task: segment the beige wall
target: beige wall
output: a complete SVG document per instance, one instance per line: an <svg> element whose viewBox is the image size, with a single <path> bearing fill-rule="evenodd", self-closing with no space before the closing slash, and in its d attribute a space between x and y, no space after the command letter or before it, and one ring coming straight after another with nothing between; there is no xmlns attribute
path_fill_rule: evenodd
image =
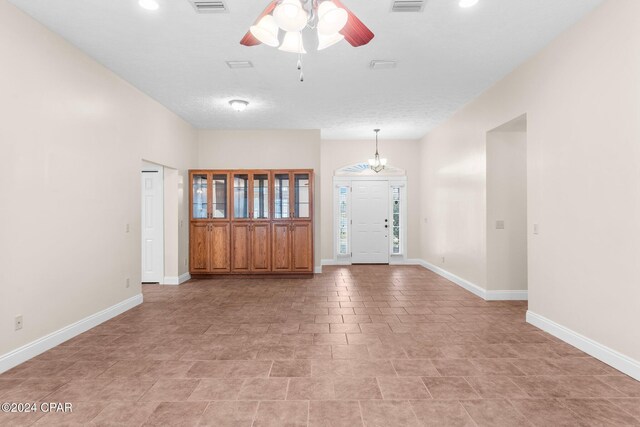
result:
<svg viewBox="0 0 640 427"><path fill-rule="evenodd" d="M636 360L640 360L640 342L636 326L640 323L640 186L640 45L640 2L633 0L610 0L553 42L539 54L464 108L444 124L427 135L422 142L422 212L429 220L421 230L421 257L436 264L441 253L448 255L444 269L486 288L485 148L486 132L526 112L527 117L529 268L529 310ZM532 235L533 224L539 224L540 234Z"/></svg>
<svg viewBox="0 0 640 427"><path fill-rule="evenodd" d="M71 324L140 293L140 168L142 159L184 170L195 163L195 131L185 122L5 1L0 0L0 118L0 247L0 355ZM180 256L186 256L186 235L184 231L178 235ZM14 316L24 315L24 329L14 332ZM130 288L124 287L127 276L131 282ZM130 233L125 233L126 223L131 225Z"/></svg>
<svg viewBox="0 0 640 427"><path fill-rule="evenodd" d="M323 236L322 245L322 259L333 259L334 214L333 197L333 186L332 182L335 171L345 166L367 161L375 152L375 137L372 131L372 138L368 140L323 140L321 154L322 181L321 186L322 210L322 223L321 228ZM417 155L419 148L419 140L387 140L379 138L379 151L382 157L388 158L388 164L405 170L407 174L408 227L407 258L417 258L419 254L419 236L416 232L419 228L419 160Z"/></svg>
<svg viewBox="0 0 640 427"><path fill-rule="evenodd" d="M198 133L198 168L209 169L313 169L315 173L314 206L314 249L315 267L320 268L320 252L322 236L321 230L321 204L320 189L322 177L320 166L320 130L258 130L244 131L222 130L203 130Z"/></svg>
<svg viewBox="0 0 640 427"><path fill-rule="evenodd" d="M487 290L527 290L527 180L526 157L526 132L516 131L509 132L501 131L492 131L487 134L486 151L487 229ZM504 228L498 230L496 221L503 221Z"/></svg>

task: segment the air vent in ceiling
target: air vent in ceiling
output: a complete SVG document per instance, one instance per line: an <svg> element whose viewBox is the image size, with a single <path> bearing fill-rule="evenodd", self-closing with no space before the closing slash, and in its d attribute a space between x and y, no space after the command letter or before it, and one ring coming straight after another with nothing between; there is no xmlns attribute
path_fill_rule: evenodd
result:
<svg viewBox="0 0 640 427"><path fill-rule="evenodd" d="M253 65L251 61L226 61L226 63L230 69L240 69L253 68Z"/></svg>
<svg viewBox="0 0 640 427"><path fill-rule="evenodd" d="M423 11L425 0L393 0L391 12L411 12L418 13Z"/></svg>
<svg viewBox="0 0 640 427"><path fill-rule="evenodd" d="M391 69L396 68L397 64L397 62L396 61L388 60L373 60L370 64L370 68L373 70L380 70Z"/></svg>
<svg viewBox="0 0 640 427"><path fill-rule="evenodd" d="M228 12L225 2L221 0L208 1L202 0L190 0L195 9L199 13L224 13Z"/></svg>

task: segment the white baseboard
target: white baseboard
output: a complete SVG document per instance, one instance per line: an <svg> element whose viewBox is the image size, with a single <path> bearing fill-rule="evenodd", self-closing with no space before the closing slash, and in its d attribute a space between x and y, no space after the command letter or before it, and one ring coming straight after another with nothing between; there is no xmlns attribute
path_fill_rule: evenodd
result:
<svg viewBox="0 0 640 427"><path fill-rule="evenodd" d="M480 297L488 301L523 300L528 300L528 291L502 290L488 291L483 288L464 279L450 272L421 259L397 259L390 262L390 265L419 265L449 280ZM322 259L322 265L342 265L340 262L333 259Z"/></svg>
<svg viewBox="0 0 640 427"><path fill-rule="evenodd" d="M527 311L526 318L527 322L573 346L626 374L640 381L640 362L622 354L557 323L531 311Z"/></svg>
<svg viewBox="0 0 640 427"><path fill-rule="evenodd" d="M450 272L421 259L408 259L405 264L420 265L429 270L447 279L471 292L487 301L527 300L528 300L528 291L524 290L487 290Z"/></svg>
<svg viewBox="0 0 640 427"><path fill-rule="evenodd" d="M177 277L174 276L164 277L163 281L163 285L179 285L191 279L191 277L189 273L185 273Z"/></svg>
<svg viewBox="0 0 640 427"><path fill-rule="evenodd" d="M486 290L485 300L490 301L524 301L528 300L528 290L504 290L492 291Z"/></svg>
<svg viewBox="0 0 640 427"><path fill-rule="evenodd" d="M486 299L486 290L456 275L423 260L414 260L416 261L425 268L449 280L467 290L484 299Z"/></svg>
<svg viewBox="0 0 640 427"><path fill-rule="evenodd" d="M122 313L127 311L143 302L143 295L139 294L92 315L38 339L32 342L10 352L0 356L0 374L48 350L102 323Z"/></svg>

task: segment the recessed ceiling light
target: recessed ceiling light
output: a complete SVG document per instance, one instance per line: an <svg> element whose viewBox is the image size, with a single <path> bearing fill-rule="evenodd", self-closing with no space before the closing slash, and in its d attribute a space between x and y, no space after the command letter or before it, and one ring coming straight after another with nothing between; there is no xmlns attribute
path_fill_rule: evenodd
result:
<svg viewBox="0 0 640 427"><path fill-rule="evenodd" d="M459 2L459 6L462 8L469 8L476 5L477 4L479 0L460 0Z"/></svg>
<svg viewBox="0 0 640 427"><path fill-rule="evenodd" d="M139 0L139 6L147 10L154 11L159 9L159 5L157 1L158 0Z"/></svg>
<svg viewBox="0 0 640 427"><path fill-rule="evenodd" d="M239 99L229 101L230 106L235 110L235 111L240 112L244 111L248 106L250 102L243 100L237 100Z"/></svg>

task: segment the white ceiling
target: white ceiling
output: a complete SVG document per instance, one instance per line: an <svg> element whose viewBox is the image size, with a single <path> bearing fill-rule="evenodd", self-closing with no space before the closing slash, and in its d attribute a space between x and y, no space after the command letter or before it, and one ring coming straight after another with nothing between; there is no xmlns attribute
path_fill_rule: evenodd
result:
<svg viewBox="0 0 640 427"><path fill-rule="evenodd" d="M419 138L542 48L559 34L599 4L602 0L483 0L471 9L460 9L457 0L428 0L422 13L390 13L391 0L344 0L345 4L377 35L368 46L354 48L344 42L317 53L307 41L309 54L304 55L305 83L299 83L295 55L262 45L250 48L239 45L239 40L270 0L225 0L230 12L225 14L197 14L188 0L160 0L160 10L153 12L142 10L135 0L9 0L16 5L198 128L235 129L321 129L324 139L371 139L373 128L381 128L381 138ZM373 59L398 60L397 69L373 71L367 66ZM237 113L229 108L228 101L234 98L247 99L251 104L245 112ZM228 60L251 60L256 68L232 70L224 63Z"/></svg>

